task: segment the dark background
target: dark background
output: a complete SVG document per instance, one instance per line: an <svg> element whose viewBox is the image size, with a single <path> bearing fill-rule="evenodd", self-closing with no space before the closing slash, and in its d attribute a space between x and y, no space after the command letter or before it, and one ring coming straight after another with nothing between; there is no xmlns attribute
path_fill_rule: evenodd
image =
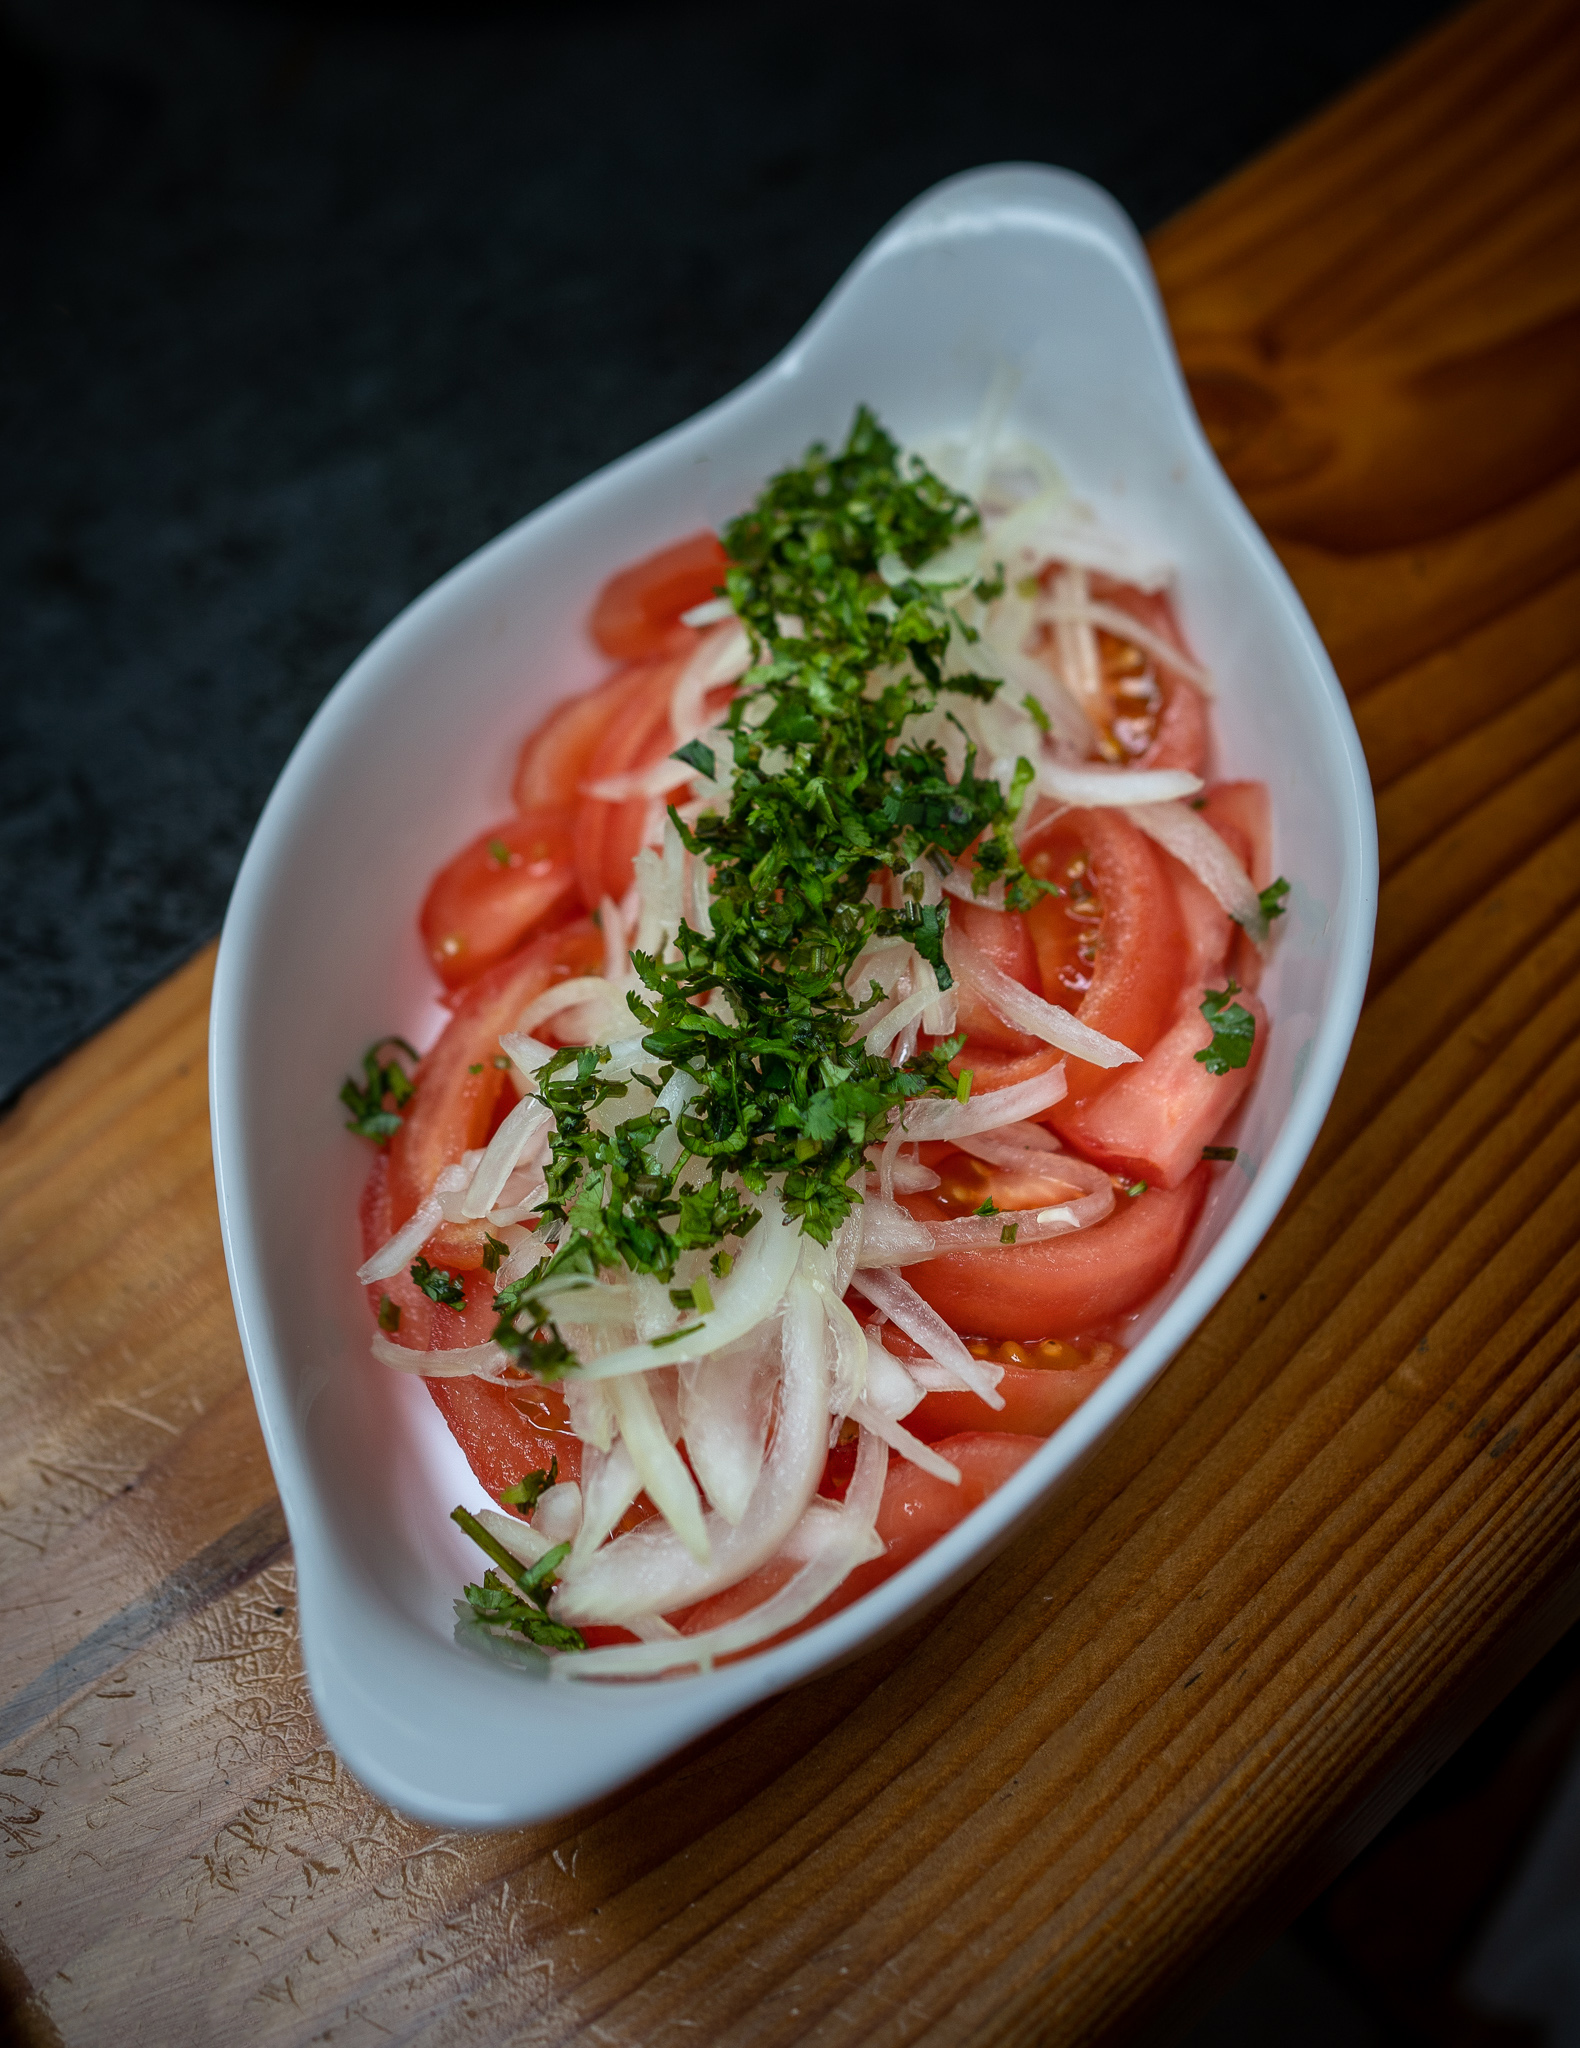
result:
<svg viewBox="0 0 1580 2048"><path fill-rule="evenodd" d="M214 931L251 825L298 732L343 667L398 609L468 551L581 475L714 400L779 350L882 223L932 181L976 164L1026 157L1075 167L1109 186L1145 230L1189 202L1447 11L1438 0L1086 5L642 6L247 6L213 0L0 0L0 885L0 1103ZM1526 2048L1543 2030L1466 2003L1461 1968L1535 1839L1580 1729L1580 1637L1563 1642L1390 1829L1196 2025L1187 2047L1365 2048L1395 2042Z"/></svg>
<svg viewBox="0 0 1580 2048"><path fill-rule="evenodd" d="M1184 205L1444 13L1440 0L1325 0L1320 8L1251 4L827 5L250 6L207 0L0 0L0 416L6 487L0 494L0 1102L216 930L251 825L299 730L347 662L398 609L467 552L564 486L727 391L782 347L886 218L937 178L976 164L1024 157L1072 166L1108 185L1145 229Z"/></svg>

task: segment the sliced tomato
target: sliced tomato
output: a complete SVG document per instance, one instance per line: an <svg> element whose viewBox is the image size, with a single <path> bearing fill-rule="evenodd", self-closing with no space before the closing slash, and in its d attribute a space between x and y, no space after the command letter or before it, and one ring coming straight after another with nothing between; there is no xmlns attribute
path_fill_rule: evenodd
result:
<svg viewBox="0 0 1580 2048"><path fill-rule="evenodd" d="M440 1169L487 1141L506 1076L499 1062L499 1037L512 1028L527 1003L558 980L597 971L604 955L601 936L588 918L531 941L519 952L488 971L464 993L449 1023L417 1067L415 1097L390 1145L389 1186L391 1232L406 1222L432 1189ZM443 1225L426 1250L431 1260L458 1269L476 1268L482 1261L484 1225Z"/></svg>
<svg viewBox="0 0 1580 2048"><path fill-rule="evenodd" d="M586 778L588 763L612 725L622 722L625 701L644 694L652 663L622 667L594 689L559 706L522 744L511 794L518 810L527 811L543 806L574 803Z"/></svg>
<svg viewBox="0 0 1580 2048"><path fill-rule="evenodd" d="M687 656L679 655L644 666L641 683L621 703L588 762L582 782L591 784L631 772L667 757L674 745L670 714L672 692ZM583 794L579 799L575 826L577 875L583 899L594 908L606 894L618 903L632 885L635 856L645 842L653 800L642 796L615 802Z"/></svg>
<svg viewBox="0 0 1580 2048"><path fill-rule="evenodd" d="M891 1454L875 1524L884 1546L883 1554L855 1570L828 1600L786 1635L800 1633L847 1606L910 1562L1012 1476L1039 1447L1038 1440L1027 1435L975 1430L942 1439L934 1446L962 1472L959 1486L937 1478ZM694 1635L721 1625L763 1603L793 1575L795 1564L775 1561L705 1602L667 1617L683 1634Z"/></svg>
<svg viewBox="0 0 1580 2048"><path fill-rule="evenodd" d="M557 1459L559 1482L580 1482L582 1445L569 1424L569 1414L561 1395L536 1383L521 1392L504 1385L468 1377L425 1380L427 1387L479 1482L497 1500L504 1489L518 1484L528 1473L548 1470Z"/></svg>
<svg viewBox="0 0 1580 2048"><path fill-rule="evenodd" d="M1206 700L1197 685L1171 667L1105 635L1099 635L1105 651L1105 679L1115 703L1114 734L1126 754L1140 766L1183 768L1197 774L1204 773L1210 738ZM1136 622L1197 666L1181 629L1168 593L1145 591L1098 574L1090 581L1093 598L1127 612ZM1140 680L1146 706L1139 717L1126 706L1127 679L1132 672Z"/></svg>
<svg viewBox="0 0 1580 2048"><path fill-rule="evenodd" d="M1203 1147L1213 1143L1239 1106L1260 1064L1268 1029L1266 1012L1257 995L1243 988L1234 999L1255 1017L1257 1032L1248 1066L1215 1076L1195 1056L1210 1045L1213 1033L1200 1008L1205 991L1197 988L1185 997L1172 1025L1139 1066L1128 1068L1113 1089L1076 1110L1065 1126L1071 1143L1109 1171L1147 1180L1153 1188L1178 1188L1197 1169Z"/></svg>
<svg viewBox="0 0 1580 2048"><path fill-rule="evenodd" d="M1206 1194L1206 1174L1199 1169L1175 1189L1152 1188L1140 1196L1120 1195L1113 1213L1101 1223L1067 1236L988 1251L952 1254L906 1266L903 1277L957 1330L994 1338L1077 1338L1100 1329L1139 1307L1162 1285L1177 1264ZM901 1198L911 1213L925 1216L926 1196Z"/></svg>
<svg viewBox="0 0 1580 2048"><path fill-rule="evenodd" d="M925 1442L979 1429L1045 1438L1051 1435L1107 1377L1123 1355L1116 1344L1099 1341L988 1341L973 1337L967 1340L974 1355L1001 1368L998 1391L1005 1405L996 1410L971 1391L930 1392L903 1419L905 1428ZM903 1360L922 1356L921 1348L890 1324L883 1331L885 1347ZM820 1490L841 1499L850 1474L830 1469ZM841 1449L830 1452L829 1467L834 1468ZM855 1445L851 1445L849 1463L853 1466Z"/></svg>
<svg viewBox="0 0 1580 2048"><path fill-rule="evenodd" d="M603 586L593 606L589 623L592 637L605 652L622 659L638 659L660 652L668 630L678 623L682 613L714 596L722 584L730 561L716 535L704 529L621 570Z"/></svg>
<svg viewBox="0 0 1580 2048"><path fill-rule="evenodd" d="M574 808L563 804L517 814L481 834L434 876L418 922L429 959L447 988L463 987L511 953L542 928L563 922L580 908L574 860Z"/></svg>
<svg viewBox="0 0 1580 2048"><path fill-rule="evenodd" d="M949 905L949 925L961 931L997 967L1034 994L1042 994L1037 954L1024 915L954 898ZM1046 1049L1041 1040L1007 1026L983 1001L962 986L958 988L957 1031L965 1034L968 1041L959 1064L973 1066L972 1055L980 1049L1023 1055L1043 1053Z"/></svg>
<svg viewBox="0 0 1580 2048"><path fill-rule="evenodd" d="M1027 869L1039 878L1057 883L1064 894L1041 898L1024 919L1037 954L1044 997L1071 1010L1083 1022L1143 1055L1168 1027L1181 989L1186 946L1177 899L1159 848L1115 810L1079 809L1062 812L1033 827L1023 851ZM1071 1057L1067 1065L1068 1095L1045 1119L1060 1131L1069 1110L1109 1088L1121 1069L1104 1069Z"/></svg>

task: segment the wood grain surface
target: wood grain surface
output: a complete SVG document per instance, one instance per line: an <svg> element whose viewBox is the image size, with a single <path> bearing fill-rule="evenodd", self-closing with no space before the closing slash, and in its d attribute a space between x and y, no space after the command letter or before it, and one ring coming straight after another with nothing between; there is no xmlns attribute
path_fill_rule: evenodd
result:
<svg viewBox="0 0 1580 2048"><path fill-rule="evenodd" d="M243 1375L220 1256L205 1105L206 954L32 1090L0 1130L0 1554L4 1993L23 2039L74 2044L365 2043L1067 2043L1115 2034L1164 2011L1199 1960L1274 1919L1363 1841L1580 1606L1580 10L1540 1L1468 11L1161 233L1153 251L1198 402L1232 475L1292 569L1349 689L1379 794L1384 882L1373 991L1342 1088L1307 1174L1239 1285L1064 1501L937 1618L862 1662L752 1713L616 1798L551 1826L467 1839L404 1821L361 1791L323 1744L297 1661L290 1554Z"/></svg>

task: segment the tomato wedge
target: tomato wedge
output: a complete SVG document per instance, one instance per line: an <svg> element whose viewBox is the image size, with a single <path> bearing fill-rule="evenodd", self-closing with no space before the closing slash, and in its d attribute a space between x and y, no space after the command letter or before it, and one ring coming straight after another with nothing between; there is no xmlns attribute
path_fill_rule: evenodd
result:
<svg viewBox="0 0 1580 2048"><path fill-rule="evenodd" d="M559 1482L580 1482L582 1445L570 1426L564 1399L554 1389L534 1384L519 1392L507 1386L474 1378L425 1379L430 1393L481 1485L495 1498L531 1472L548 1470L557 1459ZM486 1562L479 1556L479 1574Z"/></svg>
<svg viewBox="0 0 1580 2048"><path fill-rule="evenodd" d="M723 581L730 562L716 534L703 529L639 561L609 579L596 598L589 623L592 637L605 652L620 659L638 659L661 652L666 634L684 612L714 596Z"/></svg>
<svg viewBox="0 0 1580 2048"><path fill-rule="evenodd" d="M1024 918L1036 952L1044 997L1071 1010L1084 1023L1144 1055L1168 1027L1178 1000L1186 960L1178 900L1158 848L1114 809L1071 809L1033 826L1023 853L1030 873L1059 885L1063 895L1043 897ZM1072 1057L1067 1065L1068 1095L1045 1119L1061 1132L1070 1110L1110 1088L1121 1069L1104 1069Z"/></svg>
<svg viewBox="0 0 1580 2048"><path fill-rule="evenodd" d="M1113 1213L1100 1223L1068 1236L987 1251L951 1254L906 1266L903 1277L957 1330L994 1338L1077 1338L1099 1330L1140 1307L1176 1266L1206 1194L1206 1172L1200 1167L1174 1189L1153 1188L1136 1197L1121 1194ZM910 1212L924 1217L926 1197L901 1197Z"/></svg>
<svg viewBox="0 0 1580 2048"><path fill-rule="evenodd" d="M674 747L670 708L673 689L688 656L684 654L645 665L628 695L622 699L586 766L583 786L633 772L665 758ZM594 908L605 894L618 903L632 885L635 856L645 842L649 819L657 800L639 796L615 802L583 794L578 805L575 826L577 875L584 900Z"/></svg>
<svg viewBox="0 0 1580 2048"><path fill-rule="evenodd" d="M1139 1066L1128 1068L1111 1090L1075 1110L1062 1126L1072 1144L1109 1171L1147 1180L1153 1188L1179 1188L1199 1164L1203 1147L1214 1142L1239 1106L1260 1062L1267 1034L1266 1011L1256 995L1243 988L1234 999L1255 1018L1255 1040L1248 1066L1215 1076L1195 1056L1210 1045L1213 1033L1200 1008L1205 991L1196 988L1185 997L1172 1025Z"/></svg>
<svg viewBox="0 0 1580 2048"><path fill-rule="evenodd" d="M950 926L961 931L996 966L1034 994L1042 994L1037 952L1023 914L997 911L984 905L952 898L949 910ZM968 1037L959 1065L972 1066L974 1054L983 1049L1020 1055L1039 1054L1046 1049L1041 1040L1006 1025L985 1003L961 985L957 998L957 1030Z"/></svg>
<svg viewBox="0 0 1580 2048"><path fill-rule="evenodd" d="M574 809L558 804L520 813L481 834L435 875L421 910L419 926L430 961L447 988L463 987L519 947L540 928L574 915L580 906L574 860Z"/></svg>
<svg viewBox="0 0 1580 2048"><path fill-rule="evenodd" d="M543 935L492 969L466 990L450 1022L417 1067L415 1097L390 1145L389 1186L391 1232L407 1221L431 1190L441 1168L487 1141L506 1076L499 1063L498 1038L512 1027L527 1003L558 980L598 971L603 955L602 937L588 918ZM430 1242L429 1257L454 1269L476 1268L482 1261L484 1226L445 1224Z"/></svg>
<svg viewBox="0 0 1580 2048"><path fill-rule="evenodd" d="M644 663L621 668L594 689L558 707L522 744L512 789L513 802L520 811L574 803L586 778L589 761L612 725L621 722L621 706L628 697L641 691L652 664Z"/></svg>

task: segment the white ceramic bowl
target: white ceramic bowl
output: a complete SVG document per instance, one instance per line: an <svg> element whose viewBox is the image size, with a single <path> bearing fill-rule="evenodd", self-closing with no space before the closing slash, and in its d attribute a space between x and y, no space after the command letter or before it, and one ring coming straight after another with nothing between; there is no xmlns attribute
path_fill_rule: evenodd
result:
<svg viewBox="0 0 1580 2048"><path fill-rule="evenodd" d="M1325 653L1288 580L1219 469L1191 409L1141 242L1114 202L1080 178L1039 167L1001 167L953 178L910 206L870 247L795 343L735 395L569 491L478 552L408 608L353 665L312 720L268 802L240 872L221 942L211 1034L213 1142L224 1241L248 1369L295 1549L306 1669L328 1737L357 1776L394 1806L437 1823L490 1827L543 1818L598 1796L739 1710L862 1648L976 1571L1083 1463L1210 1309L1264 1234L1307 1154L1335 1088L1361 1003L1375 908L1375 831L1369 784L1353 726ZM1220 1174L1183 1268L1120 1368L1017 1476L935 1547L851 1609L763 1655L710 1674L645 1685L569 1686L457 1645L451 1604L478 1560L447 1512L484 1498L421 1385L375 1365L357 1266L356 1203L368 1153L344 1133L335 1090L365 1043L392 1030L423 1043L440 1021L414 918L431 870L508 806L515 741L557 700L586 686L604 667L582 631L591 596L608 572L680 534L725 520L813 438L839 439L860 400L912 444L967 429L995 371L1020 373L1006 427L1044 445L1115 525L1178 564L1183 623L1218 680L1217 772L1264 778L1271 787L1278 867L1295 885L1265 988L1275 1029L1238 1133L1239 1167Z"/></svg>

